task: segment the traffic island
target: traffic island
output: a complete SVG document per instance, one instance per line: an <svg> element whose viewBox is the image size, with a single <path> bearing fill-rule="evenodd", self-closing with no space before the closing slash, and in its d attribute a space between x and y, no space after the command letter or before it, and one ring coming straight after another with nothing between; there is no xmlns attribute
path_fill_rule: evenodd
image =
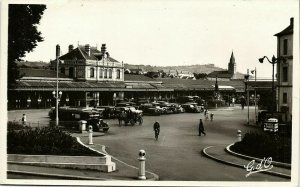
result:
<svg viewBox="0 0 300 187"><path fill-rule="evenodd" d="M247 172L246 168L249 163L249 160L230 154L229 153L225 151L225 147L223 146L211 146L204 148L202 151L203 155L218 162L232 166L236 167L241 168L245 171L245 176ZM267 174L284 178L289 179L291 179L291 170L286 168L281 167L277 165L273 165L272 169L267 171L261 171L261 173Z"/></svg>

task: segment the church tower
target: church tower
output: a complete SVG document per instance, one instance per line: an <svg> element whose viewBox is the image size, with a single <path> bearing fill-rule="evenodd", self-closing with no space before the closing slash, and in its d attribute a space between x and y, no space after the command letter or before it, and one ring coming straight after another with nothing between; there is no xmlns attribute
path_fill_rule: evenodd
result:
<svg viewBox="0 0 300 187"><path fill-rule="evenodd" d="M235 75L236 71L236 65L234 56L233 52L233 50L230 58L230 62L228 64L228 72L233 75Z"/></svg>

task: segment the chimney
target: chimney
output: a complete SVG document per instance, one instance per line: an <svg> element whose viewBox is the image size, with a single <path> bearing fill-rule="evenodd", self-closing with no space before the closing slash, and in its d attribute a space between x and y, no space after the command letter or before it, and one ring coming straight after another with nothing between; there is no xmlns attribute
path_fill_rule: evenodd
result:
<svg viewBox="0 0 300 187"><path fill-rule="evenodd" d="M58 59L60 55L60 47L57 43L56 48L56 59Z"/></svg>
<svg viewBox="0 0 300 187"><path fill-rule="evenodd" d="M290 25L293 26L294 22L294 18L292 16L290 19Z"/></svg>
<svg viewBox="0 0 300 187"><path fill-rule="evenodd" d="M101 53L104 55L106 52L106 44L102 44L101 49Z"/></svg>
<svg viewBox="0 0 300 187"><path fill-rule="evenodd" d="M91 45L87 44L85 46L85 51L88 55L89 57L90 55L90 46Z"/></svg>
<svg viewBox="0 0 300 187"><path fill-rule="evenodd" d="M69 44L68 52L72 51L74 48L75 47L71 44L70 46Z"/></svg>

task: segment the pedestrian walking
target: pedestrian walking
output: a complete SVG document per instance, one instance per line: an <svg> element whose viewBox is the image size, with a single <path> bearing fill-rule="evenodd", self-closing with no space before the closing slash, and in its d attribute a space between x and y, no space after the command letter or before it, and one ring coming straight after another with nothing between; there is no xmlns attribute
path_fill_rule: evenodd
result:
<svg viewBox="0 0 300 187"><path fill-rule="evenodd" d="M22 125L24 125L25 127L27 119L25 118L27 118L26 115L27 114L23 114L21 121L22 119Z"/></svg>
<svg viewBox="0 0 300 187"><path fill-rule="evenodd" d="M205 117L205 120L208 120L209 111L206 109L204 113Z"/></svg>
<svg viewBox="0 0 300 187"><path fill-rule="evenodd" d="M214 113L211 113L210 116L211 121L213 121Z"/></svg>
<svg viewBox="0 0 300 187"><path fill-rule="evenodd" d="M155 134L155 139L158 140L158 138L160 131L160 125L156 120L153 126L153 127Z"/></svg>
<svg viewBox="0 0 300 187"><path fill-rule="evenodd" d="M199 132L199 136L201 136L201 133L205 135L207 134L204 132L204 126L201 118L199 124L199 130L198 128Z"/></svg>

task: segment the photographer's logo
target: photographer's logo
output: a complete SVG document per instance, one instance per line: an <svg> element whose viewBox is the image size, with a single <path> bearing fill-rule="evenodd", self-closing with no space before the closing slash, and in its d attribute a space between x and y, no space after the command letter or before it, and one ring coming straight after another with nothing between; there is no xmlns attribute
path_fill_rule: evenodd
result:
<svg viewBox="0 0 300 187"><path fill-rule="evenodd" d="M261 161L260 163L256 164L255 160L250 161L247 166L245 164L244 167L248 173L248 174L244 175L247 177L251 175L252 174L264 171L267 171L273 168L272 161L272 157L265 158L265 156Z"/></svg>

